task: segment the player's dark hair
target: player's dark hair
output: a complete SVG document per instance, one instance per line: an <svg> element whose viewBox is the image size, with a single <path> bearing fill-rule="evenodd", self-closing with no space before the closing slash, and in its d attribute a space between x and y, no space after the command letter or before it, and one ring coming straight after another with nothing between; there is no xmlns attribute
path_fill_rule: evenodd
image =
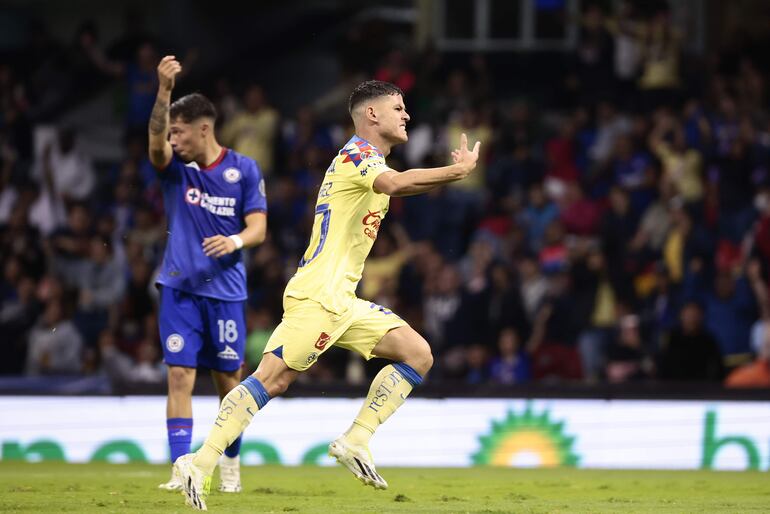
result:
<svg viewBox="0 0 770 514"><path fill-rule="evenodd" d="M397 86L388 82L376 80L370 80L362 83L355 87L350 96L348 104L350 114L361 103L376 98L388 95L399 95L404 96L403 91Z"/></svg>
<svg viewBox="0 0 770 514"><path fill-rule="evenodd" d="M217 112L215 107L209 99L200 93L194 93L181 97L171 104L169 112L170 120L180 119L183 123L190 123L201 118L209 118L216 120L217 116Z"/></svg>

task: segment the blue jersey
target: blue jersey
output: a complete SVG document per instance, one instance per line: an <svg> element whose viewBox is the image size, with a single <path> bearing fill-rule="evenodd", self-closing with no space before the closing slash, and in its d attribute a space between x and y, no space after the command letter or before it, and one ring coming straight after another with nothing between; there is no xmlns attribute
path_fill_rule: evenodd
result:
<svg viewBox="0 0 770 514"><path fill-rule="evenodd" d="M245 271L240 250L219 258L207 257L202 250L203 239L217 234L226 236L240 233L245 226L244 217L251 212L267 210L264 181L255 161L225 148L219 158L207 168L201 169L194 163L184 164L175 153L168 167L159 173L168 223L168 237L162 266L156 282L162 285L196 295L228 301L241 301L247 299Z"/></svg>

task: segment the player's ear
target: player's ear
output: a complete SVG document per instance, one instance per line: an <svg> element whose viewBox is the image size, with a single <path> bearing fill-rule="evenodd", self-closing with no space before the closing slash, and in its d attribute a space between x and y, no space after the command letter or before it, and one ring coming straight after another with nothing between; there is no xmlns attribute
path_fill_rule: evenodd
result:
<svg viewBox="0 0 770 514"><path fill-rule="evenodd" d="M377 118L377 113L375 108L374 105L368 105L365 109L365 115L367 119L374 122L378 121Z"/></svg>
<svg viewBox="0 0 770 514"><path fill-rule="evenodd" d="M205 138L209 133L211 130L211 124L206 119L200 121L200 125L199 128L201 135L201 136Z"/></svg>

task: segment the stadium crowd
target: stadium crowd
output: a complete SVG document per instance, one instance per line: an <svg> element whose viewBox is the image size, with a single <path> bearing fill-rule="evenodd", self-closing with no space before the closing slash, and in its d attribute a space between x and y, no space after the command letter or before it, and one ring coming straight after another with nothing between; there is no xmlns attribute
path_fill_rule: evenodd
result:
<svg viewBox="0 0 770 514"><path fill-rule="evenodd" d="M713 60L684 55L683 38L663 9L644 14L622 11L611 15L589 5L580 18L580 41L546 100L525 90L513 92L496 88L499 75L484 54L448 55L431 48L384 51L374 67L339 52L346 69L337 89L295 112L279 112L269 101L282 92L265 90L256 83L234 88L237 77L211 77L203 91L217 103L221 142L257 160L268 180L268 241L246 254L249 292L247 367L253 369L282 312L282 292L308 241L317 192L326 167L351 130L344 104L351 85L364 76L390 81L403 89L411 116L409 144L392 155L388 163L396 169L442 164L462 132L482 143L483 160L470 178L424 196L395 198L366 267L359 295L394 310L427 337L437 361L430 379L476 384L560 380L623 382L645 380L724 381L728 386L770 386L770 307L767 290L770 267L770 129L765 62L752 60L750 51ZM146 155L146 127L157 87L155 67L163 49L155 38L127 37L103 45L93 24L84 22L71 46L55 42L40 25L30 31L28 47L0 65L0 305L1 374L68 375L106 373L115 380L152 384L164 381L153 276L163 254L165 232L160 189ZM67 108L116 83L124 85L125 132L122 162L97 165L78 143L78 127L65 126L33 139L36 127L54 125ZM368 370L358 357L332 351L306 374L305 380L363 382Z"/></svg>

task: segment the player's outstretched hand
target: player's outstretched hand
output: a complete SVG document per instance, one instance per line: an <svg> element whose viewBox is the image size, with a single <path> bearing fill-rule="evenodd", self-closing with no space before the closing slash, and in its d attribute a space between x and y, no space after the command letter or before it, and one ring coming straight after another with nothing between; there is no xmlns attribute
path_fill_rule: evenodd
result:
<svg viewBox="0 0 770 514"><path fill-rule="evenodd" d="M173 55L169 55L162 58L157 68L160 87L169 90L173 89L176 76L181 72L182 68L181 64Z"/></svg>
<svg viewBox="0 0 770 514"><path fill-rule="evenodd" d="M475 143L472 150L468 150L468 142L466 134L462 132L460 139L460 147L452 151L453 163L463 164L466 171L466 175L475 168L479 156L480 144L479 140Z"/></svg>
<svg viewBox="0 0 770 514"><path fill-rule="evenodd" d="M204 239L202 244L203 250L206 256L217 258L231 253L236 250L236 245L234 241L228 237L221 235L216 235Z"/></svg>

